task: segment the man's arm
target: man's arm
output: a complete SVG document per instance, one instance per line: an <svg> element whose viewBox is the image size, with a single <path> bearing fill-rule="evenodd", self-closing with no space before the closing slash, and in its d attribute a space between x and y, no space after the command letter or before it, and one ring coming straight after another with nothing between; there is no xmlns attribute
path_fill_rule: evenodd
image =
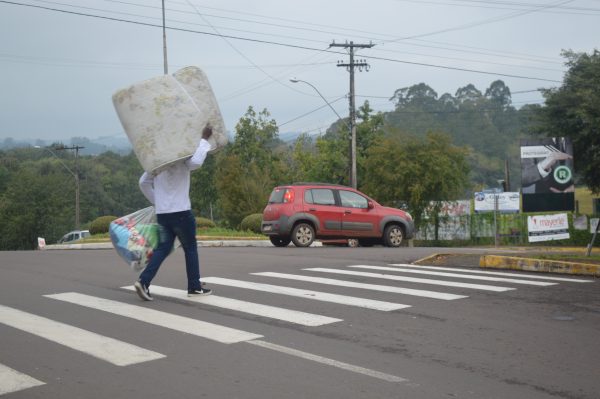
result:
<svg viewBox="0 0 600 399"><path fill-rule="evenodd" d="M139 185L140 189L144 195L153 205L155 204L154 195L154 190L153 183L154 179L152 175L145 171L139 180Z"/></svg>
<svg viewBox="0 0 600 399"><path fill-rule="evenodd" d="M204 162L209 151L210 151L211 147L210 143L207 141L212 135L212 127L207 124L202 133L202 138L195 152L192 156L186 163L190 170L194 170L200 167Z"/></svg>

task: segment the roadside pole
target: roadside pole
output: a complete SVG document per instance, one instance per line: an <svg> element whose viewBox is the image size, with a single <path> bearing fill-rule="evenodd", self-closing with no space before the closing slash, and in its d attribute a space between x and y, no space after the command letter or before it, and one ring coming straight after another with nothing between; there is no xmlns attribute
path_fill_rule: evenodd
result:
<svg viewBox="0 0 600 399"><path fill-rule="evenodd" d="M597 224L593 235L591 241L588 245L587 249L587 253L586 256L591 256L591 252L599 229L600 223L600 219Z"/></svg>

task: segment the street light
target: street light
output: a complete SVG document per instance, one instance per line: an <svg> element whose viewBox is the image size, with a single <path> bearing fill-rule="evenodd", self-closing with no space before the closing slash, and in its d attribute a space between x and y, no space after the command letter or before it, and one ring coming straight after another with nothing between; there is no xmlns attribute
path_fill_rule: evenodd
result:
<svg viewBox="0 0 600 399"><path fill-rule="evenodd" d="M350 145L350 185L354 188L356 188L356 155L355 157L354 149L352 145ZM296 83L301 82L306 84L312 87L332 110L340 120L344 120L343 119L332 106L325 98L315 86L310 83L306 81L295 78L291 78L289 82ZM352 130L352 125L348 124L350 131Z"/></svg>
<svg viewBox="0 0 600 399"><path fill-rule="evenodd" d="M78 146L66 147L62 146L54 149L58 150L62 150L75 149L75 173L60 159L55 152L50 149L50 147L43 147L35 145L34 148L46 150L52 155L59 160L62 165L75 179L76 186L75 213L75 229L78 230L80 229L80 186L79 182L78 159L78 154L79 150L86 147Z"/></svg>

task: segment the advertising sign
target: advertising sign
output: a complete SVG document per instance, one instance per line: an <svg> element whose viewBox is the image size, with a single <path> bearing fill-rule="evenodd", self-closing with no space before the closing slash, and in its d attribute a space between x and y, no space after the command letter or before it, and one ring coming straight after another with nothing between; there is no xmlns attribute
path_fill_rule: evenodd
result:
<svg viewBox="0 0 600 399"><path fill-rule="evenodd" d="M504 213L509 212L519 212L520 208L520 194L517 192L509 192L493 193L475 192L474 209L476 213L481 212L495 211L496 202L496 195L498 198L497 210Z"/></svg>
<svg viewBox="0 0 600 399"><path fill-rule="evenodd" d="M596 218L592 218L594 219L590 219L590 233L592 233L593 234L596 230L598 226L600 219Z"/></svg>
<svg viewBox="0 0 600 399"><path fill-rule="evenodd" d="M568 230L568 218L566 213L561 214L528 216L528 242L537 242L554 240L569 239L570 237Z"/></svg>
<svg viewBox="0 0 600 399"><path fill-rule="evenodd" d="M523 206L523 212L558 211L574 211L573 149L571 141L567 138L521 139L521 163Z"/></svg>

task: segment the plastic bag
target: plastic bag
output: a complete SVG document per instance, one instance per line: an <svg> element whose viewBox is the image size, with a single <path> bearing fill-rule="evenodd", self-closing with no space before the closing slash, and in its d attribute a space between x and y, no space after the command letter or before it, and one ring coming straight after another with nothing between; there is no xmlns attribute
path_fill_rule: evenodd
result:
<svg viewBox="0 0 600 399"><path fill-rule="evenodd" d="M151 260L154 250L158 247L160 239L159 226L157 222L154 207L150 206L130 214L117 219L110 223L109 230L112 243L119 256L135 271L143 271Z"/></svg>

